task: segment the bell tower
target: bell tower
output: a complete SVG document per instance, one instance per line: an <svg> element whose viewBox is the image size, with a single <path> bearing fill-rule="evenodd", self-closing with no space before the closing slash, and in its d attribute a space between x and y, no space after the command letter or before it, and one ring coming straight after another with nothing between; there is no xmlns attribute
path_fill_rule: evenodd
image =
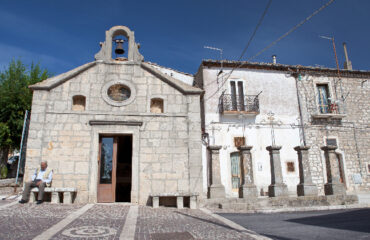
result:
<svg viewBox="0 0 370 240"><path fill-rule="evenodd" d="M106 32L106 37L105 42L100 43L101 47L100 51L95 55L95 60L108 61L114 61L112 58L112 49L113 45L112 43L115 37L121 35L125 36L128 40L128 51L127 55L128 61L140 62L144 60L143 56L139 53L139 46L140 45L135 42L134 32L129 29L128 27L124 26L114 26Z"/></svg>

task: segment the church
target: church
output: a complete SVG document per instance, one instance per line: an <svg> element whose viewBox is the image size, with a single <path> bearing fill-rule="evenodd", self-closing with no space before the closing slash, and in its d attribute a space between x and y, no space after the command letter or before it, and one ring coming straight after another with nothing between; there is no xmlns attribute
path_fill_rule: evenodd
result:
<svg viewBox="0 0 370 240"><path fill-rule="evenodd" d="M95 56L95 60L72 70L31 86L33 96L31 118L27 148L27 159L25 169L25 179L29 179L31 173L43 161L47 161L49 166L54 171L52 187L76 188L75 203L113 202L125 202L148 204L151 200L151 195L158 193L180 193L197 194L198 199L202 199L204 194L202 189L203 179L201 139L200 99L204 90L192 86L192 76L159 66L145 61L139 50L141 45L135 42L134 32L124 26L114 26L106 32L105 41L100 43L101 49Z"/></svg>

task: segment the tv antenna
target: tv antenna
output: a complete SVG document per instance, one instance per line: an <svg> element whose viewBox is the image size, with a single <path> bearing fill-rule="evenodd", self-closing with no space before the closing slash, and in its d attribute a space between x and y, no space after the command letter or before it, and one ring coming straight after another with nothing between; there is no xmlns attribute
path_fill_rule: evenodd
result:
<svg viewBox="0 0 370 240"><path fill-rule="evenodd" d="M223 59L222 61L223 53L223 49L209 46L204 46L204 48L212 50L219 51L220 53L220 57L221 67L220 71L217 75L217 84L218 82L218 77L222 72L223 74Z"/></svg>

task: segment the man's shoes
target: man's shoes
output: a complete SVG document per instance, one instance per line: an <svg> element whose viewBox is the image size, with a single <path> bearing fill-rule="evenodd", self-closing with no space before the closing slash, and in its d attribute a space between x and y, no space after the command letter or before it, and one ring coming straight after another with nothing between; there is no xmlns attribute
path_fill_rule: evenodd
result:
<svg viewBox="0 0 370 240"><path fill-rule="evenodd" d="M27 203L28 202L22 199L18 202L21 204Z"/></svg>
<svg viewBox="0 0 370 240"><path fill-rule="evenodd" d="M41 200L37 200L36 204L38 205L43 203L43 201Z"/></svg>

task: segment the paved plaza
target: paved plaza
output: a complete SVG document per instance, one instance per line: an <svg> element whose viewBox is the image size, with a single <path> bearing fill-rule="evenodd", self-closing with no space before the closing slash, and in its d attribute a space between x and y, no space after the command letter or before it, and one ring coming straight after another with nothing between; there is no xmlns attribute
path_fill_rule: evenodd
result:
<svg viewBox="0 0 370 240"><path fill-rule="evenodd" d="M15 201L6 201L2 200L0 203L0 239L15 239L19 240L38 239L51 239L55 240L66 239L149 239L147 240L172 239L180 240L191 239L264 239L258 235L232 223L227 223L227 220L213 214L206 210L199 209L195 210L187 209L166 208L162 207L155 209L150 207L124 204L93 204L81 205L75 204L69 205L45 203L41 205L31 204L19 204Z"/></svg>

